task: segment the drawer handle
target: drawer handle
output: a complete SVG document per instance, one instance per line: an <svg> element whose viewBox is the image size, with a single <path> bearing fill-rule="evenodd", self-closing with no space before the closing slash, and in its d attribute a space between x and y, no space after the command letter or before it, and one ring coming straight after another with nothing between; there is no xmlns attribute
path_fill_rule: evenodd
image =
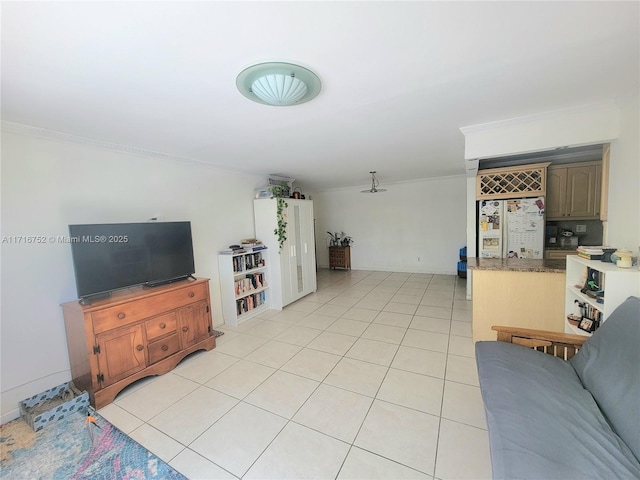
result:
<svg viewBox="0 0 640 480"><path fill-rule="evenodd" d="M166 327L166 322L165 324L164 322L159 325L159 326L161 329L165 329Z"/></svg>
<svg viewBox="0 0 640 480"><path fill-rule="evenodd" d="M166 351L165 352L169 349L168 345L164 345L161 347L162 351Z"/></svg>
<svg viewBox="0 0 640 480"><path fill-rule="evenodd" d="M182 331L185 332L186 332L190 329L186 326L184 326L183 328L182 326Z"/></svg>
<svg viewBox="0 0 640 480"><path fill-rule="evenodd" d="M139 351L142 351L144 349L143 345L139 345L135 348Z"/></svg>
<svg viewBox="0 0 640 480"><path fill-rule="evenodd" d="M188 293L188 295L191 299L192 298L195 296L195 293L191 291Z"/></svg>
<svg viewBox="0 0 640 480"><path fill-rule="evenodd" d="M117 314L119 315L117 315L119 319L124 319L126 317L125 313L121 312L119 313Z"/></svg>

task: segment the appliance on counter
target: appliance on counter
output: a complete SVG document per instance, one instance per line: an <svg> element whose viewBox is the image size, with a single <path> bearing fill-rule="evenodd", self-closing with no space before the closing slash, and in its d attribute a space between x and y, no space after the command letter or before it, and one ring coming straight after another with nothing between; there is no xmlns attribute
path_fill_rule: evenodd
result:
<svg viewBox="0 0 640 480"><path fill-rule="evenodd" d="M561 232L559 226L550 225L546 225L546 245L553 248L570 249L574 249L578 247L579 243L579 237L570 230L564 230Z"/></svg>
<svg viewBox="0 0 640 480"><path fill-rule="evenodd" d="M568 231L564 231L559 238L560 242L559 245L563 248L573 248L578 246L579 242L579 238L572 233L574 232Z"/></svg>
<svg viewBox="0 0 640 480"><path fill-rule="evenodd" d="M544 197L498 200L485 200L478 202L478 257L483 258L507 258L542 259L544 254L545 232L545 220L544 216L545 208Z"/></svg>

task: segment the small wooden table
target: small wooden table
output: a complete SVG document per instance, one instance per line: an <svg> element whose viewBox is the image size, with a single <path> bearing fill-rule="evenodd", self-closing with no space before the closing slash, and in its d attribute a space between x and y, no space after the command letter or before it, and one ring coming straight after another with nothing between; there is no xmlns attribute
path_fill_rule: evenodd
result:
<svg viewBox="0 0 640 480"><path fill-rule="evenodd" d="M330 269L341 268L347 269L351 270L350 251L350 246L330 246L329 249L329 253Z"/></svg>

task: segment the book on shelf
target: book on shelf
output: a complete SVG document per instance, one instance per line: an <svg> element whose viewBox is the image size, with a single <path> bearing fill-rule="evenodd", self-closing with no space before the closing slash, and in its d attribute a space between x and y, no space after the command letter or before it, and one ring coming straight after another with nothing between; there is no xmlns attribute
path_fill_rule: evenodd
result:
<svg viewBox="0 0 640 480"><path fill-rule="evenodd" d="M244 246L241 248L236 248L232 249L230 248L219 250L217 254L232 255L236 255L246 253L258 252L267 248L265 245L261 244L250 246Z"/></svg>
<svg viewBox="0 0 640 480"><path fill-rule="evenodd" d="M245 246L246 245L250 245L252 246L256 244L261 243L260 240L259 240L255 238L245 238L247 239L243 239L240 241L241 245Z"/></svg>
<svg viewBox="0 0 640 480"><path fill-rule="evenodd" d="M578 256L589 260L600 260L603 258L603 254L591 254L578 251Z"/></svg>
<svg viewBox="0 0 640 480"><path fill-rule="evenodd" d="M580 246L576 249L578 252L582 252L592 254L602 254L604 253L603 246Z"/></svg>
<svg viewBox="0 0 640 480"><path fill-rule="evenodd" d="M247 250L248 252L261 250L266 248L260 240L256 239L245 239L241 241L241 246Z"/></svg>
<svg viewBox="0 0 640 480"><path fill-rule="evenodd" d="M235 281L234 285L236 297L240 296L246 293L251 292L258 289L266 287L267 285L264 275L265 274L261 272L251 274L247 274L246 277Z"/></svg>
<svg viewBox="0 0 640 480"><path fill-rule="evenodd" d="M233 271L236 273L242 272L246 270L245 264L245 260L243 256L237 256L232 259L233 267Z"/></svg>
<svg viewBox="0 0 640 480"><path fill-rule="evenodd" d="M237 314L241 315L250 311L264 304L266 300L265 292L259 292L237 300L236 303Z"/></svg>
<svg viewBox="0 0 640 480"><path fill-rule="evenodd" d="M603 247L601 246L579 246L577 249L578 256L591 260L601 260L604 254Z"/></svg>

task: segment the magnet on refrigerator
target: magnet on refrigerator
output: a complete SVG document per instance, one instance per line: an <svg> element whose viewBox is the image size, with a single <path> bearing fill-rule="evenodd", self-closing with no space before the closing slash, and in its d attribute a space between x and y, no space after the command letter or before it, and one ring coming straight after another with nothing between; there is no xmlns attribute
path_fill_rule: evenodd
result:
<svg viewBox="0 0 640 480"><path fill-rule="evenodd" d="M501 200L487 200L479 202L478 249L478 257L483 258L543 258L545 232L544 211L544 197Z"/></svg>

